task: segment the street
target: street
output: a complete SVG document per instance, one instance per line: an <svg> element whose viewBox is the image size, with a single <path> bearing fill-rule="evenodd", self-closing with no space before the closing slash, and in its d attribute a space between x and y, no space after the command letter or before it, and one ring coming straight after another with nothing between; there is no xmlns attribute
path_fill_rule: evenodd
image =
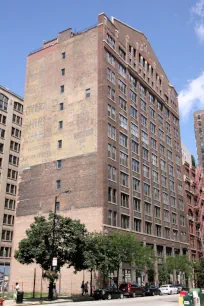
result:
<svg viewBox="0 0 204 306"><path fill-rule="evenodd" d="M125 298L121 300L119 299L107 301L108 300L103 301L103 300L87 302L81 302L75 303L77 302L55 304L55 305L64 306L89 306L102 305L107 306L105 305L116 306L121 305L121 306L125 305L129 305L131 306L135 305L140 306L151 306L156 304L158 306L177 306L178 304L178 295L165 295L163 296L146 297L130 298ZM53 305L51 304L46 304L49 305Z"/></svg>

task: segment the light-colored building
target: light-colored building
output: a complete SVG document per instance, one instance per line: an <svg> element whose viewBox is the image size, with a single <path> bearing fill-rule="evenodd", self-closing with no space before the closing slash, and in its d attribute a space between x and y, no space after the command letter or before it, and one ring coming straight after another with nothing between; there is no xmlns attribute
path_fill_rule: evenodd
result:
<svg viewBox="0 0 204 306"><path fill-rule="evenodd" d="M191 154L182 142L181 141L182 156L182 163L184 164L185 162L189 164L190 168L192 167L192 156Z"/></svg>
<svg viewBox="0 0 204 306"><path fill-rule="evenodd" d="M19 160L21 137L21 131L23 116L23 99L3 86L0 86L0 273L5 271L5 275L9 275L10 267L10 263L14 225L16 204L17 184Z"/></svg>
<svg viewBox="0 0 204 306"><path fill-rule="evenodd" d="M188 251L186 220L187 213L183 199L182 155L181 149L177 92L169 81L144 34L136 30L114 18L110 19L104 14L99 14L98 25L76 34L70 29L60 32L57 38L44 43L42 49L29 55L27 61L25 96L25 110L20 168L19 190L18 201L14 247L16 249L20 240L25 237L25 232L37 214L45 214L54 209L54 198L57 193L69 189L73 192L69 195L63 195L59 198L58 209L62 215L81 220L90 231L116 230L134 232L138 240L154 248L158 259L155 263L154 281L158 284L158 264L164 263L167 255L184 254ZM21 280L25 291L32 290L34 266L22 266L13 259L11 275L11 284ZM73 270L64 268L61 274L61 291L69 293L80 291L80 284L83 278L83 273L73 274ZM147 275L139 275L123 264L120 274L119 282L123 276L134 281L141 277L147 281ZM41 269L37 267L36 291L40 290ZM85 274L85 280L89 279L89 274Z"/></svg>

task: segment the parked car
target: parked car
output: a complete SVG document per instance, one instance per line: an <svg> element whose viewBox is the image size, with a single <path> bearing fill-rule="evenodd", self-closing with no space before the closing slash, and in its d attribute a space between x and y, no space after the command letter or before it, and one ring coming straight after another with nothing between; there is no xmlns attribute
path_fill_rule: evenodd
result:
<svg viewBox="0 0 204 306"><path fill-rule="evenodd" d="M101 289L95 290L93 295L94 299L98 300L101 299L105 300L106 299L110 300L113 299L120 299L118 298L122 299L124 297L123 293L119 290L115 288L109 287L106 289Z"/></svg>
<svg viewBox="0 0 204 306"><path fill-rule="evenodd" d="M145 296L145 288L143 287L138 286L137 284L127 283L123 283L119 286L119 290L123 293L124 296L130 297L141 296Z"/></svg>
<svg viewBox="0 0 204 306"><path fill-rule="evenodd" d="M161 294L169 294L169 295L173 294L177 294L178 292L178 288L177 288L171 284L166 284L168 285L163 285L159 288L161 292Z"/></svg>
<svg viewBox="0 0 204 306"><path fill-rule="evenodd" d="M161 292L159 288L155 286L152 285L148 287L145 287L145 295L148 296L161 295Z"/></svg>
<svg viewBox="0 0 204 306"><path fill-rule="evenodd" d="M183 285L179 284L177 284L174 286L178 289L178 293L181 293L179 292L183 289Z"/></svg>

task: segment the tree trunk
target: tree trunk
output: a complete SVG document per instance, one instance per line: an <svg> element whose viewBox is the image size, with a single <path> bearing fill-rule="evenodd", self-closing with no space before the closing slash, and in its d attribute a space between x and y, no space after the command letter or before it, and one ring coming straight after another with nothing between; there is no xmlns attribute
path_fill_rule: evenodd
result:
<svg viewBox="0 0 204 306"><path fill-rule="evenodd" d="M90 282L90 296L94 295L93 294L92 289L93 277L92 273L93 271L91 268L90 274L91 273L90 277L91 275Z"/></svg>
<svg viewBox="0 0 204 306"><path fill-rule="evenodd" d="M49 291L48 298L49 300L53 300L53 289L54 281L52 280L50 280L49 287Z"/></svg>
<svg viewBox="0 0 204 306"><path fill-rule="evenodd" d="M117 288L119 288L119 277L120 265L118 265L117 272Z"/></svg>

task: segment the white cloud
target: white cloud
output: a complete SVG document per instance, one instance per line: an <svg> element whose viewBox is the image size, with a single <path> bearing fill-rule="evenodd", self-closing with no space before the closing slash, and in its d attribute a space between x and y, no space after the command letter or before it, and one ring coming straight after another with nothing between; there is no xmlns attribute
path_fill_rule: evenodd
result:
<svg viewBox="0 0 204 306"><path fill-rule="evenodd" d="M204 42L204 0L199 0L191 9L191 11L193 15L194 24L194 28L195 32L201 43Z"/></svg>
<svg viewBox="0 0 204 306"><path fill-rule="evenodd" d="M179 103L180 113L182 117L182 119L187 119L191 112L197 110L204 108L204 71L203 71L200 76L192 80L188 81L187 86L186 84L185 88L180 91L178 99Z"/></svg>

